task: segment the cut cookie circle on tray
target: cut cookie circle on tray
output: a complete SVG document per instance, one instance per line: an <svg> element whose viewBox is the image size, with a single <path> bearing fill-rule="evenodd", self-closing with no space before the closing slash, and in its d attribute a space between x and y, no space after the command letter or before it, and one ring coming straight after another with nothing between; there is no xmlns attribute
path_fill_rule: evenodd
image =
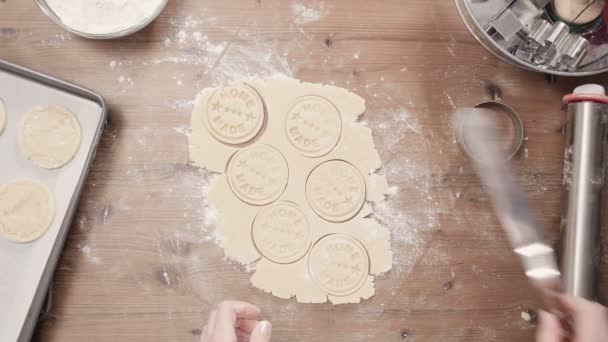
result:
<svg viewBox="0 0 608 342"><path fill-rule="evenodd" d="M335 148L340 138L342 127L341 117L336 107L328 100L320 96L312 95L299 98L288 112L285 117L284 127L286 136L291 145L301 154L308 157L320 157L328 153Z"/></svg>
<svg viewBox="0 0 608 342"><path fill-rule="evenodd" d="M81 143L81 129L79 121L73 113L64 107L54 105L37 107L26 114L21 125L18 135L18 140L19 146L23 154L37 166L48 169L55 169L63 166L73 159Z"/></svg>
<svg viewBox="0 0 608 342"><path fill-rule="evenodd" d="M322 290L328 294L334 296L347 296L352 294L361 288L366 281L369 275L370 264L368 254L365 248L359 241L352 237L344 234L332 234L324 237L315 243L311 250L308 262L308 269L311 277L316 285Z"/></svg>
<svg viewBox="0 0 608 342"><path fill-rule="evenodd" d="M355 216L360 210L364 204L366 193L366 187L364 179L358 170L350 163L340 160L331 160L317 166L313 169L308 178L306 184L306 196L313 210L322 218L332 222L343 222L348 220Z"/></svg>
<svg viewBox="0 0 608 342"><path fill-rule="evenodd" d="M2 99L0 97L0 134L1 136L6 126L7 116L5 106Z"/></svg>
<svg viewBox="0 0 608 342"><path fill-rule="evenodd" d="M256 137L260 131L264 123L265 115L263 102L260 97L254 89L246 85L233 85L216 90L210 98L208 102L204 115L205 123L210 134L219 141L226 144L235 145L247 143Z"/></svg>
<svg viewBox="0 0 608 342"><path fill-rule="evenodd" d="M293 203L289 202L279 202L261 210L255 218L252 227L252 238L256 247L261 254L268 259L276 263L283 264L287 264L295 262L302 258L310 248L311 240L311 229L310 222L300 207Z"/></svg>
<svg viewBox="0 0 608 342"><path fill-rule="evenodd" d="M272 203L280 197L287 185L289 174L288 166L286 161L282 154L276 149L267 145L256 145L236 152L228 162L226 173L229 185L235 195L244 202L253 205L264 205Z"/></svg>
<svg viewBox="0 0 608 342"><path fill-rule="evenodd" d="M26 179L18 179L0 187L0 236L15 242L30 242L39 238L47 231L55 216L55 209L53 195L45 185L37 181Z"/></svg>

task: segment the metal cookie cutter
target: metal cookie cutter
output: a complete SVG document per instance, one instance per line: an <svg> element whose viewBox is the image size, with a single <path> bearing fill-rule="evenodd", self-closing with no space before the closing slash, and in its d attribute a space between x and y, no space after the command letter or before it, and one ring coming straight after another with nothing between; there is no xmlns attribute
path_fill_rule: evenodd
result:
<svg viewBox="0 0 608 342"><path fill-rule="evenodd" d="M513 126L513 130L514 134L513 143L505 153L505 161L511 160L521 147L524 139L524 128L520 117L514 109L499 100L492 100L477 104L473 109L488 109L503 113L508 116ZM461 121L457 129L458 135L457 139L464 153L470 158L476 160L475 156L472 152L467 143L465 126L462 121L467 120L466 114L464 114ZM466 112L466 109L460 111Z"/></svg>

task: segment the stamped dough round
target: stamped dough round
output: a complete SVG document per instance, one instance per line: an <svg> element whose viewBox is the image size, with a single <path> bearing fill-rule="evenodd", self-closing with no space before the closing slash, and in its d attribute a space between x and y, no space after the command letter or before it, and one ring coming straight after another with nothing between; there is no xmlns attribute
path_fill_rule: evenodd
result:
<svg viewBox="0 0 608 342"><path fill-rule="evenodd" d="M274 148L267 145L257 145L236 152L230 160L227 169L227 176L230 187L237 197L246 203L254 205L265 205L273 202L280 197L287 185L289 173L287 163L282 154Z"/></svg>
<svg viewBox="0 0 608 342"><path fill-rule="evenodd" d="M306 195L311 206L316 213L321 217L332 222L343 222L348 220L355 216L360 210L365 200L366 190L365 181L357 169L352 165L344 161L338 160L331 160L316 167L309 176L306 185Z"/></svg>
<svg viewBox="0 0 608 342"><path fill-rule="evenodd" d="M0 187L0 236L16 242L30 242L39 238L46 232L52 222L55 215L55 210L53 196L47 187L40 182L28 179L19 179Z"/></svg>
<svg viewBox="0 0 608 342"><path fill-rule="evenodd" d="M309 157L320 157L330 152L337 144L340 138L342 127L341 118L339 112L333 104L324 98L319 96L305 96L297 100L285 117L285 133L288 140L297 151L303 155Z"/></svg>
<svg viewBox="0 0 608 342"><path fill-rule="evenodd" d="M29 159L37 165L43 168L52 169L61 167L71 161L79 147L81 140L81 127L75 115L64 107L54 105L37 107L26 114L20 129L18 136L18 142L21 150L25 155Z"/></svg>
<svg viewBox="0 0 608 342"><path fill-rule="evenodd" d="M308 264L309 273L315 284L328 294L334 296L347 296L353 294L362 287L368 277L370 268L369 257L365 248L359 241L350 236L342 234L332 234L322 238L313 246L309 257Z"/></svg>
<svg viewBox="0 0 608 342"><path fill-rule="evenodd" d="M264 107L258 94L250 87L246 85L236 85L222 88L217 90L210 98L205 113L205 120L208 130L213 137L221 142L228 144L240 144L248 142L254 138L260 131L263 125L264 119Z"/></svg>
<svg viewBox="0 0 608 342"><path fill-rule="evenodd" d="M252 227L252 238L258 250L263 256L272 261L281 264L287 264L292 263L302 258L307 252L310 247L311 241L311 230L310 223L302 209L293 203L287 202L279 202L279 203L266 207L259 212L254 220Z"/></svg>
<svg viewBox="0 0 608 342"><path fill-rule="evenodd" d="M7 119L6 114L6 110L3 102L1 98L0 99L0 134L1 136L5 128Z"/></svg>

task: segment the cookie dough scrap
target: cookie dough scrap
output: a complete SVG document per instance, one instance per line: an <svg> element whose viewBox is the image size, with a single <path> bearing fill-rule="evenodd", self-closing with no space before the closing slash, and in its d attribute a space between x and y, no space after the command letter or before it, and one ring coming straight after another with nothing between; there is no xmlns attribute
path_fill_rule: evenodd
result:
<svg viewBox="0 0 608 342"><path fill-rule="evenodd" d="M205 89L197 97L191 120L192 134L189 138L190 158L195 165L217 173L209 190L209 202L217 211L217 228L222 247L229 258L245 265L255 265L251 281L255 287L281 298L295 297L300 303L357 303L374 295L374 277L392 269L392 257L389 230L370 217L373 203L384 201L389 188L385 175L376 172L383 166L374 145L371 129L357 120L365 111L365 101L360 97L341 88L301 82L293 79L276 79L235 84L220 89Z"/></svg>

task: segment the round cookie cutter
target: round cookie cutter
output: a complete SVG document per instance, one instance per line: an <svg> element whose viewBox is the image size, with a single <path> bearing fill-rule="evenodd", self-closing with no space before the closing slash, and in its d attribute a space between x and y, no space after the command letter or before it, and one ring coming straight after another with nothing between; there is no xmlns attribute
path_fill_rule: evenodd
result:
<svg viewBox="0 0 608 342"><path fill-rule="evenodd" d="M510 120L512 125L514 137L513 138L513 142L510 147L506 151L504 161L509 161L515 156L523 144L524 136L524 128L523 123L518 113L512 108L499 100L491 100L489 101L482 102L472 107L475 109L488 109L505 114ZM465 114L463 118L460 122L458 129L458 141L461 148L467 157L472 159L477 160L475 156L467 144L466 133L464 130L464 126L462 122L467 119Z"/></svg>

